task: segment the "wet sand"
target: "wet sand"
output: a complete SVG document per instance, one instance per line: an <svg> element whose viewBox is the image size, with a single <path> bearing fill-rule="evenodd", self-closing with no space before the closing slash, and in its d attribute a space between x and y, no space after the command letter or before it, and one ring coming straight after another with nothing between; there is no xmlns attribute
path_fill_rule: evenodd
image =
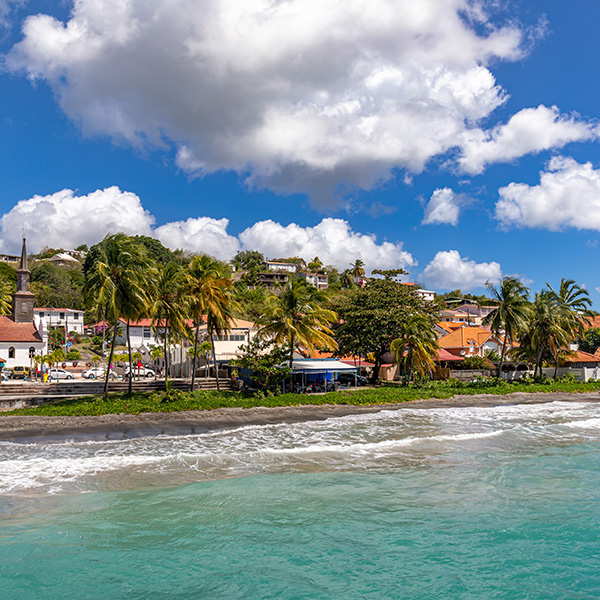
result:
<svg viewBox="0 0 600 600"><path fill-rule="evenodd" d="M537 404L558 401L585 402L600 402L600 392L586 393L516 393L503 396L482 394L478 395L461 395L448 399L428 399L396 404L358 406L342 405L312 405L270 408L226 408L207 411L188 411L168 413L145 413L138 415L120 414L114 415L57 417L0 415L0 440L26 442L69 438L104 439L123 439L146 436L165 435L182 435L237 428L241 426L304 422L356 414L376 413L385 410L422 409L449 407L485 407L520 404Z"/></svg>

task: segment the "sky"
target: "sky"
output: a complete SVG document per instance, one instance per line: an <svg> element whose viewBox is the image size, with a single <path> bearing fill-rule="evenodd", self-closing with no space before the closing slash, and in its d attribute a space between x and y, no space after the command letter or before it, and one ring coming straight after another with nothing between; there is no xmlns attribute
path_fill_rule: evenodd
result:
<svg viewBox="0 0 600 600"><path fill-rule="evenodd" d="M518 277L535 291L569 277L588 289L595 306L600 307L600 282L596 267L600 250L600 86L598 76L600 3L594 0L486 0L89 0L0 0L0 251L17 254L24 229L30 251L95 243L114 231L154 236L168 247L207 253L227 261L239 250L258 250L269 258L301 256L345 269L359 257L370 269L405 268L409 279L439 292L457 289L477 293L508 275Z"/></svg>

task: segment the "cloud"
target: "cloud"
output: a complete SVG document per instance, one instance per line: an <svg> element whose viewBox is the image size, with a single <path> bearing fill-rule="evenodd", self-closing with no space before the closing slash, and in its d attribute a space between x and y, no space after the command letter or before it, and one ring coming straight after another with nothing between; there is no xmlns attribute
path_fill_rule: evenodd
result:
<svg viewBox="0 0 600 600"><path fill-rule="evenodd" d="M14 6L19 5L25 4L27 0L0 0L0 29L8 27L10 25L9 18L10 13Z"/></svg>
<svg viewBox="0 0 600 600"><path fill-rule="evenodd" d="M507 96L487 66L492 62L521 59L526 36L514 22L501 27L488 19L479 2L462 0L353 0L347 2L248 0L133 0L110 3L106 0L77 0L66 23L44 14L31 15L24 24L22 40L11 49L6 63L11 70L49 83L65 113L89 134L99 133L134 146L176 147L178 166L191 173L204 174L226 169L246 174L248 185L265 186L281 192L308 192L322 204L356 187L368 190L393 176L395 168L419 173L430 159L470 139L466 133L505 102Z"/></svg>
<svg viewBox="0 0 600 600"><path fill-rule="evenodd" d="M51 247L74 248L81 244L95 243L104 237L107 233L119 231L132 234L151 235L154 217L144 210L139 197L132 193L121 191L117 186L101 189L86 195L78 195L72 190L66 189L47 196L35 196L30 199L20 201L7 213L0 218L0 227L2 234L2 249L15 251L21 246L21 231L24 230L30 251L38 251L45 246Z"/></svg>
<svg viewBox="0 0 600 600"><path fill-rule="evenodd" d="M318 256L323 263L333 265L343 270L359 257L365 264L368 271L374 268L405 268L416 264L411 254L403 250L401 243L384 242L378 245L375 236L353 232L347 221L340 219L326 218L314 227L302 227L294 223L285 226L270 220L258 222L240 234L239 238L244 248L258 250L269 258L297 256L308 259Z"/></svg>
<svg viewBox="0 0 600 600"><path fill-rule="evenodd" d="M503 227L520 227L543 228L555 231L565 228L588 229L600 231L600 170L595 170L590 163L581 164L569 157L555 157L549 161L547 171L540 173L540 184L532 186L521 183L513 183L499 189L500 198L495 207L495 215Z"/></svg>
<svg viewBox="0 0 600 600"><path fill-rule="evenodd" d="M185 221L171 222L157 228L153 234L166 246L172 248L181 248L189 251L208 254L223 260L228 260L234 256L240 248L239 241L235 237L228 234L227 230L229 219L214 219L206 217L199 218L190 218Z"/></svg>
<svg viewBox="0 0 600 600"><path fill-rule="evenodd" d="M484 263L477 263L467 258L462 258L459 252L455 250L438 252L422 273L422 278L427 282L428 286L437 289L445 289L449 290L458 289L465 291L484 286L487 281L498 283L502 277L500 264L496 262Z"/></svg>
<svg viewBox="0 0 600 600"><path fill-rule="evenodd" d="M270 220L258 222L246 229L237 237L228 232L229 220L201 217L167 223L154 228L155 217L143 208L140 197L114 186L85 195L77 195L74 191L66 189L48 196L37 196L20 202L0 218L1 249L6 252L18 252L21 244L21 229L25 229L29 251L37 252L45 246L53 247L74 248L81 244L91 245L98 242L108 233L121 232L157 237L167 247L212 255L223 260L229 260L241 249L258 250L269 257L299 256L309 260L317 256L325 263L345 269L359 257L369 269L407 267L417 264L411 254L403 250L402 243L378 242L375 236L353 231L346 220L326 218L313 227L302 227L294 223L285 226Z"/></svg>
<svg viewBox="0 0 600 600"><path fill-rule="evenodd" d="M462 133L462 155L458 161L462 171L472 174L480 174L488 164L511 161L527 154L561 147L570 142L597 139L599 132L597 125L579 120L573 116L562 115L556 105L550 108L541 105L536 108L523 109L511 117L507 124L497 126L490 130L473 129Z"/></svg>
<svg viewBox="0 0 600 600"><path fill-rule="evenodd" d="M448 224L456 226L458 223L461 205L465 203L466 199L464 196L455 194L453 190L449 188L439 188L434 191L426 207L422 224Z"/></svg>

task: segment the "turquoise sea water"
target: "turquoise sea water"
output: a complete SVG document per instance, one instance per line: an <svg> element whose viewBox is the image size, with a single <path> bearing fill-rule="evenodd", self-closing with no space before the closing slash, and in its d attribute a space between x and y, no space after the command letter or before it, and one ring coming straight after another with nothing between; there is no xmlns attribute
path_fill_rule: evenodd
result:
<svg viewBox="0 0 600 600"><path fill-rule="evenodd" d="M49 444L0 444L0 599L124 598L188 599L205 598L411 598L600 598L600 406L594 403L558 403L490 408L411 409L291 425L246 427L233 431L192 436L100 441L70 440Z"/></svg>

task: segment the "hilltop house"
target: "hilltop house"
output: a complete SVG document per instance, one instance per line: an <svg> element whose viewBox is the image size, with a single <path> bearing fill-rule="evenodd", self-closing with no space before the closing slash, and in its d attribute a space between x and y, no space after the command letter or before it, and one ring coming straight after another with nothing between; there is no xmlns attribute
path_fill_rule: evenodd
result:
<svg viewBox="0 0 600 600"><path fill-rule="evenodd" d="M438 342L439 346L455 356L467 357L472 356L485 356L486 351L490 350L500 354L503 341L490 331L478 326L471 326L463 325L454 331L439 338Z"/></svg>

